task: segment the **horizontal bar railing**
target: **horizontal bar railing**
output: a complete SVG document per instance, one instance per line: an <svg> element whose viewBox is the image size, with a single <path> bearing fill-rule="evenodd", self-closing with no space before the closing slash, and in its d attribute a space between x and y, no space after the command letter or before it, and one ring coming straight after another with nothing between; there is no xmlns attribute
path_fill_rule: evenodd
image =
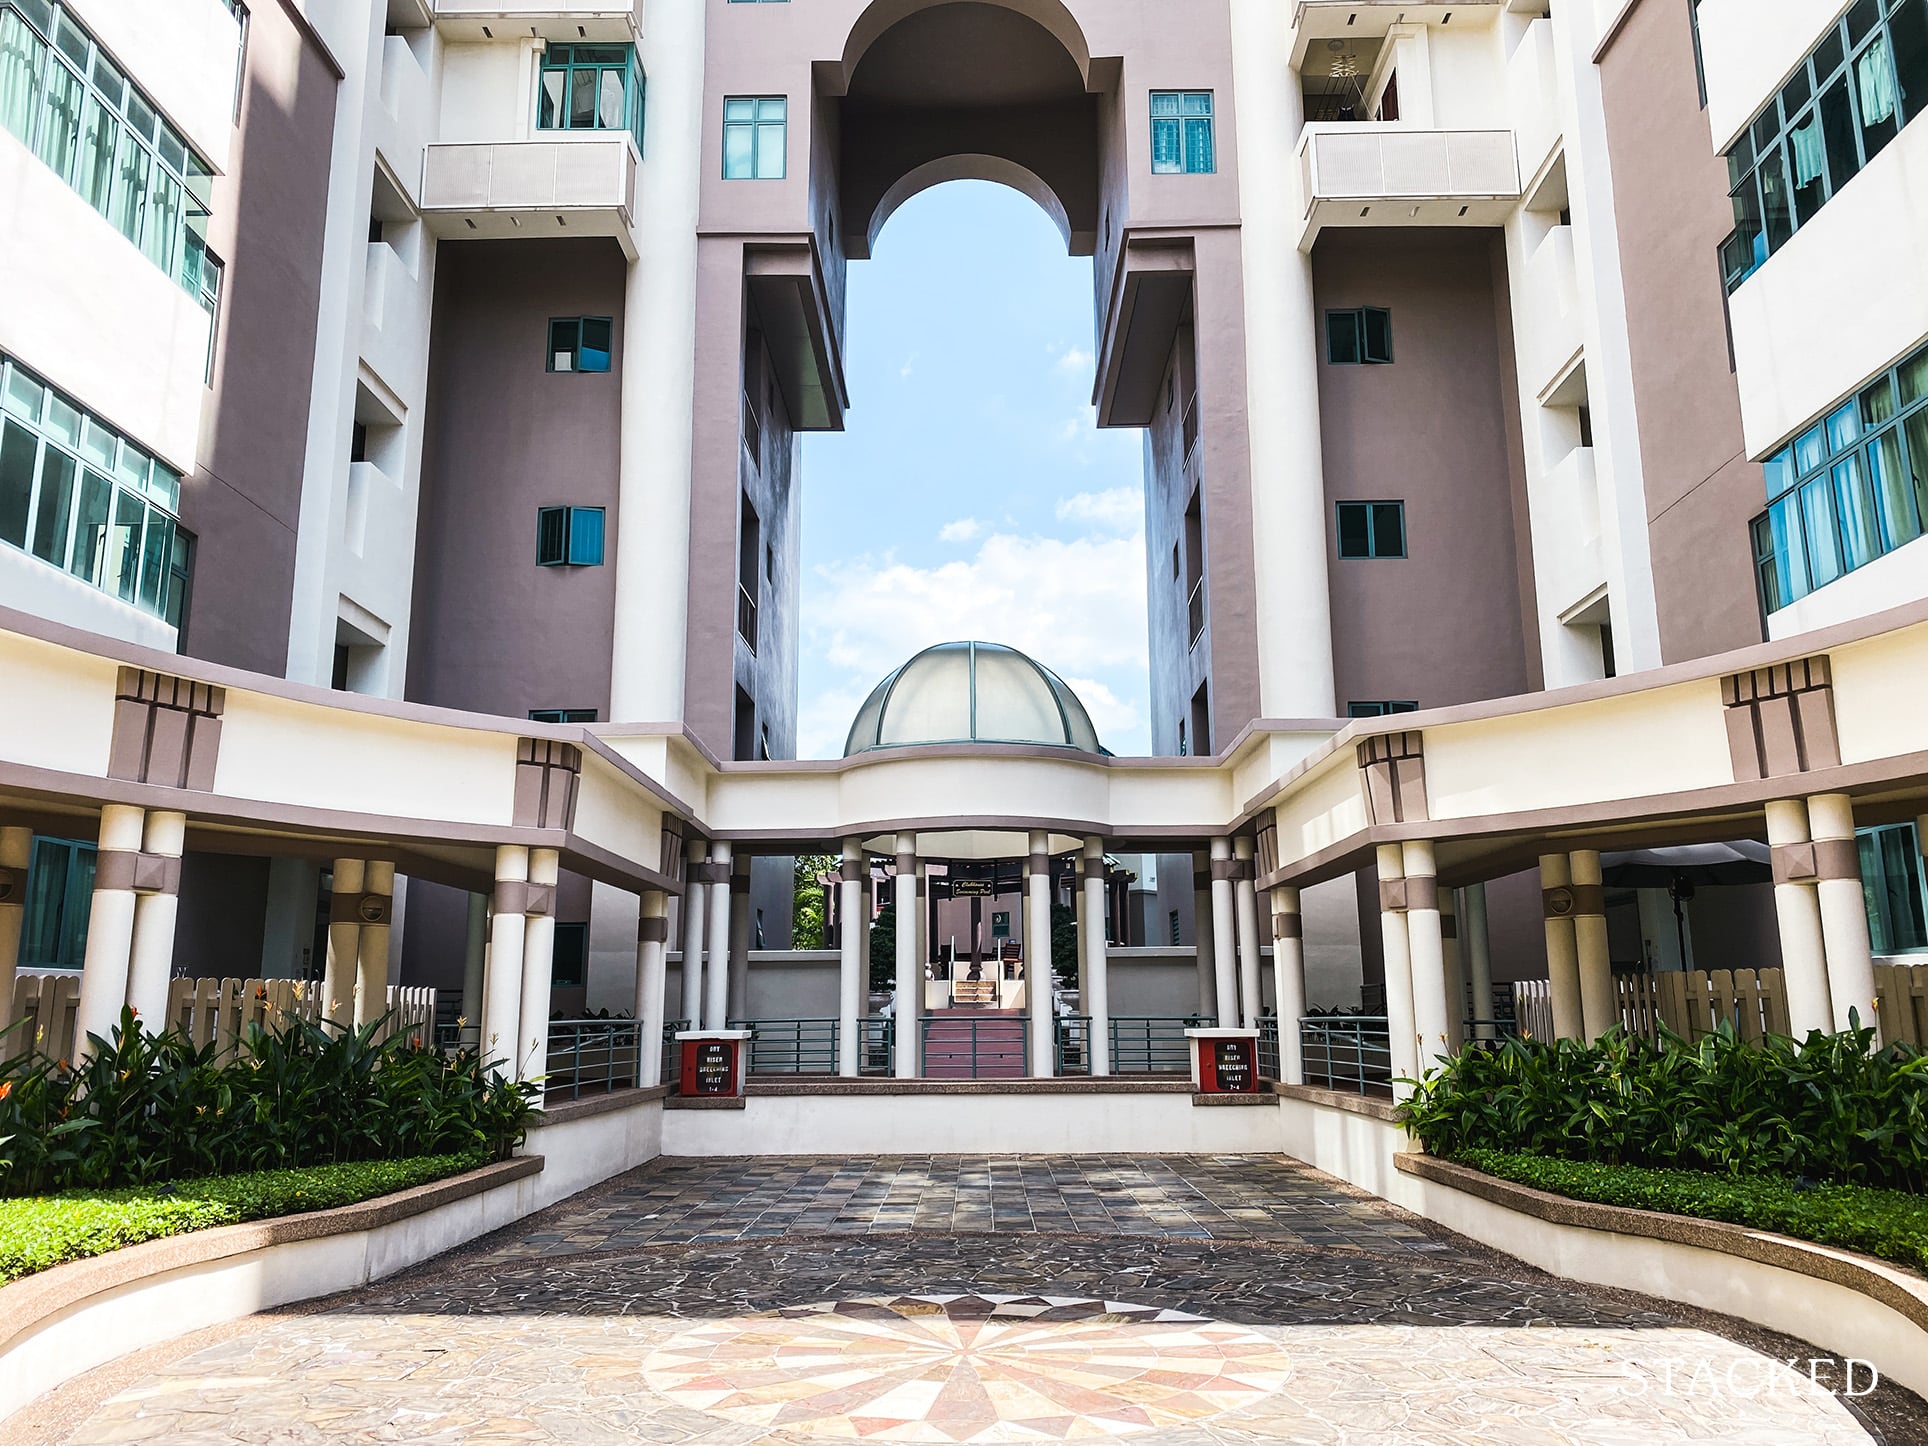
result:
<svg viewBox="0 0 1928 1446"><path fill-rule="evenodd" d="M1089 1066L1088 1050L1091 1019L1086 1015L1058 1015L1055 1020L1054 1037L1054 1074L1061 1076L1076 1073L1087 1073Z"/></svg>
<svg viewBox="0 0 1928 1446"><path fill-rule="evenodd" d="M1276 1015L1266 1015L1259 1020L1258 1055L1258 1071L1261 1078L1277 1081L1283 1079L1280 1036L1280 1021Z"/></svg>
<svg viewBox="0 0 1928 1446"><path fill-rule="evenodd" d="M750 1075L833 1075L837 1073L839 1024L837 1018L796 1018L784 1019L731 1020L728 1028L749 1031L747 1070Z"/></svg>
<svg viewBox="0 0 1928 1446"><path fill-rule="evenodd" d="M546 1095L572 1098L636 1086L639 1080L639 1023L632 1019L581 1019L550 1021L544 1087Z"/></svg>
<svg viewBox="0 0 1928 1446"><path fill-rule="evenodd" d="M1023 1077L1027 1072L1028 1034L1024 1018L1011 1016L983 1017L950 1013L940 1017L926 1017L919 1019L921 1075L928 1078L974 1079Z"/></svg>
<svg viewBox="0 0 1928 1446"><path fill-rule="evenodd" d="M1392 1074L1388 1020L1380 1016L1310 1016L1298 1021L1307 1084L1358 1094L1390 1094Z"/></svg>
<svg viewBox="0 0 1928 1446"><path fill-rule="evenodd" d="M1110 1053L1109 1065L1113 1074L1166 1074L1189 1075L1191 1067L1186 1029L1201 1027L1201 1017L1194 1015L1185 1017L1115 1016L1109 1021Z"/></svg>
<svg viewBox="0 0 1928 1446"><path fill-rule="evenodd" d="M692 1021L685 1019L665 1021L662 1036L662 1057L661 1080L670 1083L676 1083L680 1076L680 1059L676 1036L679 1032L688 1032L693 1026Z"/></svg>
<svg viewBox="0 0 1928 1446"><path fill-rule="evenodd" d="M888 1076L894 1074L895 1032L895 1017L874 1015L859 1018L859 1045L858 1058L860 1074Z"/></svg>

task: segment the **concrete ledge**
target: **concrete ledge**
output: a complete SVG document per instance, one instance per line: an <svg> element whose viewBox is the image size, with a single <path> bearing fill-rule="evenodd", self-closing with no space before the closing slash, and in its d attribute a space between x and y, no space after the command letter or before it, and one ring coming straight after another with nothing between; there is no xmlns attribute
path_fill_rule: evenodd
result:
<svg viewBox="0 0 1928 1446"><path fill-rule="evenodd" d="M658 1086L622 1089L543 1105L536 1125L554 1126L668 1098L674 1086L662 1084Z"/></svg>
<svg viewBox="0 0 1928 1446"><path fill-rule="evenodd" d="M743 1096L720 1096L716 1097L671 1095L664 1100L665 1110L742 1110L748 1107Z"/></svg>
<svg viewBox="0 0 1928 1446"><path fill-rule="evenodd" d="M1274 1082L1271 1087L1274 1094L1281 1098L1298 1100L1354 1113L1387 1123L1397 1123L1397 1107L1392 1100L1317 1087Z"/></svg>
<svg viewBox="0 0 1928 1446"><path fill-rule="evenodd" d="M1224 1106L1263 1106L1276 1107L1279 1103L1279 1097L1271 1093L1216 1093L1194 1092L1192 1096L1192 1105L1201 1107Z"/></svg>
<svg viewBox="0 0 1928 1446"><path fill-rule="evenodd" d="M1566 1278L1642 1292L1748 1320L1832 1351L1870 1361L1883 1375L1918 1393L1928 1390L1928 1279L1873 1257L1722 1222L1581 1201L1522 1186L1426 1155L1400 1154L1392 1161L1398 1173L1421 1185L1413 1207L1433 1221Z"/></svg>
<svg viewBox="0 0 1928 1446"><path fill-rule="evenodd" d="M1190 1093L1193 1085L1184 1077L1114 1076L1101 1078L1026 1078L967 1080L872 1078L842 1078L763 1080L752 1078L745 1088L750 1097L861 1095L867 1096L950 1095L1028 1095Z"/></svg>

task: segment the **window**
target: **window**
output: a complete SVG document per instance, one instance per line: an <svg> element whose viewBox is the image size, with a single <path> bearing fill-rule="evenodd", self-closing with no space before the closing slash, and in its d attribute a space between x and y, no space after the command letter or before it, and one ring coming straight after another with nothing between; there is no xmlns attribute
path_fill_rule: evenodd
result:
<svg viewBox="0 0 1928 1446"><path fill-rule="evenodd" d="M1180 919L1179 912L1175 909L1168 911L1168 921L1169 943L1175 946L1180 943Z"/></svg>
<svg viewBox="0 0 1928 1446"><path fill-rule="evenodd" d="M758 616L760 593L758 566L762 551L760 519L747 493L740 497L739 542L739 593L737 603L737 628L739 636L746 642L752 655L756 653L758 638Z"/></svg>
<svg viewBox="0 0 1928 1446"><path fill-rule="evenodd" d="M1928 523L1928 347L1870 383L1764 463L1769 508L1751 523L1762 609L1770 614L1862 565L1919 537Z"/></svg>
<svg viewBox="0 0 1928 1446"><path fill-rule="evenodd" d="M218 295L220 262L206 251L206 229L211 205L213 170L99 48L69 10L47 0L0 0L0 122L148 257L211 312L210 295Z"/></svg>
<svg viewBox="0 0 1928 1446"><path fill-rule="evenodd" d="M1898 134L1900 127L1928 108L1928 0L1886 0L1887 17L1883 19L1883 0L1856 0L1727 153L1735 228L1720 249L1722 272L1729 293L1739 286Z"/></svg>
<svg viewBox="0 0 1928 1446"><path fill-rule="evenodd" d="M1873 953L1889 955L1928 949L1928 909L1925 905L1922 863L1915 824L1907 823L1857 832L1862 882L1868 910Z"/></svg>
<svg viewBox="0 0 1928 1446"><path fill-rule="evenodd" d="M554 708L529 710L528 717L530 721L552 724L591 724L597 721L597 709Z"/></svg>
<svg viewBox="0 0 1928 1446"><path fill-rule="evenodd" d="M537 102L537 129L628 131L641 151L643 143L644 78L633 46L626 44L576 44L552 44L542 56Z"/></svg>
<svg viewBox="0 0 1928 1446"><path fill-rule="evenodd" d="M1184 517L1183 541L1185 564L1185 587L1187 602L1187 634L1189 646L1195 647L1205 628L1204 555L1202 520L1202 489L1195 487Z"/></svg>
<svg viewBox="0 0 1928 1446"><path fill-rule="evenodd" d="M1403 558L1407 555L1403 503L1398 501L1344 502L1337 504L1338 549L1341 559Z"/></svg>
<svg viewBox="0 0 1928 1446"><path fill-rule="evenodd" d="M550 319L547 370L551 372L576 372L607 373L611 370L613 329L611 319L606 317L574 317Z"/></svg>
<svg viewBox="0 0 1928 1446"><path fill-rule="evenodd" d="M180 475L20 366L0 356L0 541L18 547L147 613L179 626L189 567L189 542L177 521Z"/></svg>
<svg viewBox="0 0 1928 1446"><path fill-rule="evenodd" d="M1154 174L1209 174L1215 172L1215 154L1212 116L1213 92L1152 91L1150 96L1152 137L1152 170Z"/></svg>
<svg viewBox="0 0 1928 1446"><path fill-rule="evenodd" d="M551 987L580 988L586 984L586 969L588 949L587 922L559 923L554 924Z"/></svg>
<svg viewBox="0 0 1928 1446"><path fill-rule="evenodd" d="M595 566L604 563L605 509L598 507L551 506L538 509L538 566Z"/></svg>
<svg viewBox="0 0 1928 1446"><path fill-rule="evenodd" d="M782 179L785 174L787 100L783 97L727 97L724 102L723 173L725 179Z"/></svg>
<svg viewBox="0 0 1928 1446"><path fill-rule="evenodd" d="M1356 719L1380 717L1395 714L1417 712L1418 702L1410 700L1374 700L1370 701L1353 701L1348 704L1348 717Z"/></svg>
<svg viewBox="0 0 1928 1446"><path fill-rule="evenodd" d="M1390 312L1385 308L1364 307L1348 310L1330 310L1326 313L1327 359L1330 365L1362 364L1369 365L1390 364L1393 360L1390 327Z"/></svg>
<svg viewBox="0 0 1928 1446"><path fill-rule="evenodd" d="M19 963L30 967L81 968L84 958L97 856L95 845L84 842L35 837L27 874L24 923L19 952Z"/></svg>

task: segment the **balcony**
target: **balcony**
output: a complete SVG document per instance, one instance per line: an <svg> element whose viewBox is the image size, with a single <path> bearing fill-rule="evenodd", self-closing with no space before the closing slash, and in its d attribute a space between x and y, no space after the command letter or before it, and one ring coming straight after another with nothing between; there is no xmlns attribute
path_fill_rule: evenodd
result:
<svg viewBox="0 0 1928 1446"><path fill-rule="evenodd" d="M1562 617L1600 592L1607 583L1602 546L1598 487L1592 447L1575 447L1541 481L1529 505L1536 544L1535 563L1539 586L1550 614Z"/></svg>
<svg viewBox="0 0 1928 1446"><path fill-rule="evenodd" d="M1564 134L1551 18L1533 20L1522 36L1507 64L1507 89L1509 113L1516 137L1521 174L1530 182L1546 166Z"/></svg>
<svg viewBox="0 0 1928 1446"><path fill-rule="evenodd" d="M1520 303L1515 310L1521 376L1535 395L1544 397L1554 382L1568 371L1584 345L1573 229L1569 224L1552 226L1527 259Z"/></svg>
<svg viewBox="0 0 1928 1446"><path fill-rule="evenodd" d="M642 35L643 0L482 0L431 0L436 27L452 40L479 41L526 36L565 41L632 42Z"/></svg>
<svg viewBox="0 0 1928 1446"><path fill-rule="evenodd" d="M404 187L413 187L422 171L422 152L435 126L430 81L407 38L394 34L384 38L380 80L381 116L377 122L376 150L385 157Z"/></svg>
<svg viewBox="0 0 1928 1446"><path fill-rule="evenodd" d="M437 143L425 148L421 202L424 218L437 236L454 239L501 239L565 236L608 236L617 239L631 259L636 254L631 229L637 174L637 153L629 136L586 131L580 135L487 143Z"/></svg>
<svg viewBox="0 0 1928 1446"><path fill-rule="evenodd" d="M1306 125L1299 142L1299 156L1306 203L1304 246L1325 226L1494 226L1503 224L1522 194L1513 133L1509 130L1445 130L1415 127L1398 122L1319 122Z"/></svg>

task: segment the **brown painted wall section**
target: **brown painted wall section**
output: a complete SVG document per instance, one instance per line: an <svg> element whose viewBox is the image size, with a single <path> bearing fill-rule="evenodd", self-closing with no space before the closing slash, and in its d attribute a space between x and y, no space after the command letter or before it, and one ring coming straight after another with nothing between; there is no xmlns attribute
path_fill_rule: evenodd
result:
<svg viewBox="0 0 1928 1446"><path fill-rule="evenodd" d="M1643 0L1599 62L1612 166L1663 662L1682 661L1762 641L1748 522L1766 503L1761 469L1745 457L1736 384L1730 364L1717 247L1732 229L1725 160L1713 151L1706 114L1699 101L1687 4Z"/></svg>

